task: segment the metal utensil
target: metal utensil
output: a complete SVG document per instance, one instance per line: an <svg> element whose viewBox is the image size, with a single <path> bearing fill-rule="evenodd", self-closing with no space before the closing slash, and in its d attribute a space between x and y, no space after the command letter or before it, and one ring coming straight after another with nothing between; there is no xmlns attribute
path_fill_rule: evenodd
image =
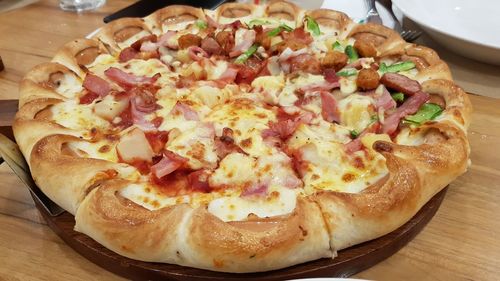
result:
<svg viewBox="0 0 500 281"><path fill-rule="evenodd" d="M66 211L63 209L47 197L39 188L35 183L32 178L30 172L29 167L25 161L23 156L16 143L15 143L8 138L2 134L0 134L0 160L1 158L0 164L4 161L8 164L13 171L29 189L33 196L34 200L38 201L39 204L44 207L51 216L57 216Z"/></svg>
<svg viewBox="0 0 500 281"><path fill-rule="evenodd" d="M392 2L389 0L379 0L378 2L386 8L389 12L395 23L393 29L400 34L405 41L412 42L422 35L421 31L415 30L406 30L402 27L394 13L392 9ZM382 24L382 20L376 8L375 0L364 0L368 10L365 20L367 22L373 23Z"/></svg>

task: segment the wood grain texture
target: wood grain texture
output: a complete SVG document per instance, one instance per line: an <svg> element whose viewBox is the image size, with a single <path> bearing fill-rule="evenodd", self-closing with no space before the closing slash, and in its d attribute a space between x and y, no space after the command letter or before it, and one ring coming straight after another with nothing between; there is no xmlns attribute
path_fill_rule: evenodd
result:
<svg viewBox="0 0 500 281"><path fill-rule="evenodd" d="M472 150L471 156L472 164L468 172L452 183L438 212L424 230L411 242L393 256L373 267L353 277L381 280L498 280L500 273L500 218L500 155L498 147L500 143L500 100L476 96L471 96L474 112L469 134ZM26 189L6 165L2 163L0 170L0 280L124 280L119 277L91 263L67 246L46 224L40 216ZM102 17L135 1L131 0L108 0L107 4L95 12L79 14L64 12L59 9L56 0L42 0L29 6L0 15L0 52L6 69L0 73L0 99L17 99L18 83L24 73L38 63L49 61L59 46L72 39L83 36L102 25Z"/></svg>

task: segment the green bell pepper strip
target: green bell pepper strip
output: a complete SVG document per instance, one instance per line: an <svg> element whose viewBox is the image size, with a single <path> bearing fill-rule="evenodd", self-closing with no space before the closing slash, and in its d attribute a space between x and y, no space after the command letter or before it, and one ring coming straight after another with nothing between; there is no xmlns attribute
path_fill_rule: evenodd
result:
<svg viewBox="0 0 500 281"><path fill-rule="evenodd" d="M321 33L318 23L311 17L310 16L306 16L305 18L307 25L307 29L315 36L319 36Z"/></svg>
<svg viewBox="0 0 500 281"><path fill-rule="evenodd" d="M420 108L415 114L404 117L404 121L411 123L409 124L420 125L427 121L432 120L439 116L442 112L443 110L439 105L431 103L425 103L427 104L423 104Z"/></svg>
<svg viewBox="0 0 500 281"><path fill-rule="evenodd" d="M397 93L395 93L391 94L391 98L392 97L394 101L399 102L403 102L405 97L403 93L399 92Z"/></svg>
<svg viewBox="0 0 500 281"><path fill-rule="evenodd" d="M287 32L293 31L293 28L285 24L282 24L276 28L272 30L267 33L268 36L273 37L277 35L282 31L289 31Z"/></svg>
<svg viewBox="0 0 500 281"><path fill-rule="evenodd" d="M356 139L360 134L358 131L354 130L350 130L350 136L352 139Z"/></svg>
<svg viewBox="0 0 500 281"><path fill-rule="evenodd" d="M347 47L346 45L345 52L348 57L350 62L356 61L359 57L358 53L352 45L348 45Z"/></svg>
<svg viewBox="0 0 500 281"><path fill-rule="evenodd" d="M409 61L405 61L403 62L399 62L388 66L384 63L382 63L379 67L379 71L382 75L383 74L388 72L393 73L410 70L414 68L415 68L415 64L413 62Z"/></svg>
<svg viewBox="0 0 500 281"><path fill-rule="evenodd" d="M197 20L195 23L198 28L201 29L206 29L208 26L206 22L201 20Z"/></svg>
<svg viewBox="0 0 500 281"><path fill-rule="evenodd" d="M254 19L250 21L247 24L247 25L249 28L253 28L254 26L259 25L271 24L271 22L267 20L258 19Z"/></svg>
<svg viewBox="0 0 500 281"><path fill-rule="evenodd" d="M352 76L357 74L357 70L356 69L352 69L348 68L349 69L345 69L340 71L336 73L337 76L341 76L345 77Z"/></svg>
<svg viewBox="0 0 500 281"><path fill-rule="evenodd" d="M246 51L239 56L238 57L234 62L236 64L242 64L246 62L257 50L258 49L258 45L256 44L254 44Z"/></svg>
<svg viewBox="0 0 500 281"><path fill-rule="evenodd" d="M333 43L332 47L335 51L344 52L344 48L342 46L339 41L335 41L337 42Z"/></svg>

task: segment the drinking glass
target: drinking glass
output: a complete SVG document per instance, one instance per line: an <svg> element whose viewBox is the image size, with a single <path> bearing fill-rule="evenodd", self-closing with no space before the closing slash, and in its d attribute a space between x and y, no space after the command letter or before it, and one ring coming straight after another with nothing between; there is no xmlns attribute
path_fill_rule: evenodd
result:
<svg viewBox="0 0 500 281"><path fill-rule="evenodd" d="M95 9L103 5L106 1L107 0L60 0L60 8L66 11L81 12Z"/></svg>

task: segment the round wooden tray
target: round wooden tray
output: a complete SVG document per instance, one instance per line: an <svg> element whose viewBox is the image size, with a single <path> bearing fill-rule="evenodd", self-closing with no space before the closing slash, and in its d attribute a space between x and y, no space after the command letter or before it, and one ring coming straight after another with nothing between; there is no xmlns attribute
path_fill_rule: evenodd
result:
<svg viewBox="0 0 500 281"><path fill-rule="evenodd" d="M380 238L357 245L341 251L335 259L321 259L279 270L261 273L239 274L223 273L168 264L152 263L133 260L119 255L107 249L86 235L72 230L75 224L74 217L66 212L59 216L52 217L35 201L36 206L50 227L71 247L87 259L109 271L127 278L138 280L211 280L225 279L230 280L279 280L312 277L347 277L370 267L387 258L399 250L417 235L434 215L438 209L446 193L447 187L437 194L408 222L394 231Z"/></svg>

